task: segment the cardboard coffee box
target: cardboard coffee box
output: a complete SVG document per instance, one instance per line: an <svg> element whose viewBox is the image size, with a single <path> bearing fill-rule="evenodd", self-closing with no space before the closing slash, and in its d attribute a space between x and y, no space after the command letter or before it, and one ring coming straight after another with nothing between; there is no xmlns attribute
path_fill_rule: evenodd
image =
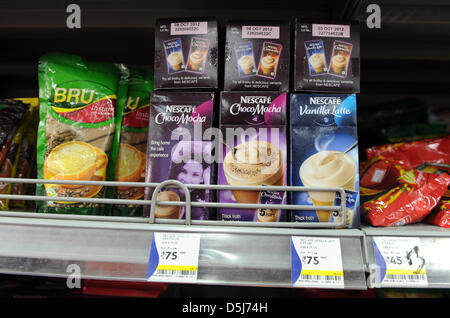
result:
<svg viewBox="0 0 450 318"><path fill-rule="evenodd" d="M146 182L159 183L168 180L176 180L184 184L203 185L212 184L214 178L212 150L212 144L211 139L205 137L205 131L212 128L214 104L214 93L204 92L164 91L153 91L151 95L147 152ZM155 214L156 218L165 218L180 219L185 218L186 207L174 206L157 206ZM180 188L167 188L160 191L157 195L157 199L161 201L185 201L185 194ZM190 196L191 202L209 202L213 193L206 189L190 189ZM206 220L211 218L211 211L204 207L191 207L191 218L197 220ZM146 188L145 199L151 200L154 188ZM149 216L150 212L149 206L145 206L144 215Z"/></svg>
<svg viewBox="0 0 450 318"><path fill-rule="evenodd" d="M272 21L274 22L242 21L228 22L226 30L224 91L242 91L246 90L255 91L287 91L289 87L290 43L290 26L288 22Z"/></svg>
<svg viewBox="0 0 450 318"><path fill-rule="evenodd" d="M156 89L182 89L193 88L216 89L218 86L218 24L216 19L210 18L182 18L178 19L157 19L155 29L154 83Z"/></svg>
<svg viewBox="0 0 450 318"><path fill-rule="evenodd" d="M356 94L291 94L290 103L290 121L291 125L290 138L290 185L314 188L332 187L344 189L346 194L346 212L345 227L352 228L358 228L360 224L359 209L359 171L356 105ZM342 221L343 215L337 211L323 210L315 206L341 206L340 192L316 191L302 191L300 192L291 192L291 204L302 205L311 205L311 210L305 210L293 211L291 220L295 222L329 222L338 223Z"/></svg>
<svg viewBox="0 0 450 318"><path fill-rule="evenodd" d="M287 92L221 92L221 102L220 125L223 140L218 170L218 184L234 186L287 186L287 168L286 164L287 156L286 130ZM220 190L218 196L219 202L224 203L282 204L286 204L287 196L285 191L264 190L258 191L236 190ZM218 208L218 219L229 221L273 222L286 221L286 211L277 209L252 209Z"/></svg>
<svg viewBox="0 0 450 318"><path fill-rule="evenodd" d="M357 22L345 24L335 23L316 23L304 22L297 20L295 27L295 58L294 91L311 91L351 93L356 93L360 91L360 28Z"/></svg>

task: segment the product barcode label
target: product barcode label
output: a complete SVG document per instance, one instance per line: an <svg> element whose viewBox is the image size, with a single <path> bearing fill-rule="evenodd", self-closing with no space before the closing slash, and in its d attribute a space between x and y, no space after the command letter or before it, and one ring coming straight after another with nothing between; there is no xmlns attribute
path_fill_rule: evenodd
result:
<svg viewBox="0 0 450 318"><path fill-rule="evenodd" d="M339 282L343 282L343 276L333 276L313 275L307 275L302 274L299 278L299 281L310 282L314 281L317 282L332 283Z"/></svg>
<svg viewBox="0 0 450 318"><path fill-rule="evenodd" d="M428 287L426 267L426 261L424 257L420 242L420 238L414 237L374 237L373 240L375 261L378 269L378 285L381 287L400 287L404 286L417 287Z"/></svg>
<svg viewBox="0 0 450 318"><path fill-rule="evenodd" d="M160 266L156 270L155 274L156 276L165 277L174 277L185 278L189 278L193 277L197 275L197 267L190 267L187 269L182 269L181 266L176 268L171 269L169 268L165 269L164 267Z"/></svg>
<svg viewBox="0 0 450 318"><path fill-rule="evenodd" d="M344 288L344 276L341 253L340 242L339 238L301 237L291 237L291 244L292 274L292 282L294 286L305 287L343 288Z"/></svg>
<svg viewBox="0 0 450 318"><path fill-rule="evenodd" d="M197 280L200 234L182 233L154 233L153 240L150 253L147 280L152 281L177 282L192 282Z"/></svg>
<svg viewBox="0 0 450 318"><path fill-rule="evenodd" d="M427 279L425 275L386 275L384 281L387 282L396 282L415 281L426 282L426 278Z"/></svg>

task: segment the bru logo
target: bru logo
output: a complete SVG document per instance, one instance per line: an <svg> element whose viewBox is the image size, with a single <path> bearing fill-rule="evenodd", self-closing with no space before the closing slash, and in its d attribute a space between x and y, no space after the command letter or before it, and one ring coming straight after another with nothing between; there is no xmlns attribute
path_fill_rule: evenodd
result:
<svg viewBox="0 0 450 318"><path fill-rule="evenodd" d="M341 99L338 97L310 97L310 104L317 105L324 105L335 104L339 104L341 103Z"/></svg>
<svg viewBox="0 0 450 318"><path fill-rule="evenodd" d="M57 103L62 103L66 102L71 103L69 102L88 104L92 102L94 97L94 91L92 90L81 89L71 88L68 89L64 88L57 88L55 89L54 98L54 102Z"/></svg>
<svg viewBox="0 0 450 318"><path fill-rule="evenodd" d="M134 97L129 96L126 102L125 108L129 110L136 110L138 106L140 101L140 97L138 97L135 99L132 98Z"/></svg>

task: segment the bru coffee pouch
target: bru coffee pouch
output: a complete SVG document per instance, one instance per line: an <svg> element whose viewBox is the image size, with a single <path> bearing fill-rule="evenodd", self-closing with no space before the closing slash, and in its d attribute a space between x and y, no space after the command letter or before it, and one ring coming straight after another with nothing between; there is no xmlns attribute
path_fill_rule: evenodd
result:
<svg viewBox="0 0 450 318"><path fill-rule="evenodd" d="M153 77L152 73L135 68L130 67L130 77L127 96L125 103L121 128L120 143L116 167L115 176L116 181L123 182L145 182L146 157L150 99L150 95L153 88ZM116 187L115 197L119 199L133 200L142 198L144 194L144 187ZM126 216L142 216L142 206L115 205L113 209L113 215Z"/></svg>
<svg viewBox="0 0 450 318"><path fill-rule="evenodd" d="M39 64L40 120L38 132L37 154L38 178L53 180L86 180L97 181L114 180L114 169L118 148L118 142L129 73L128 69L121 64L90 62L80 57L61 53L48 53L41 58ZM100 198L108 197L113 198L113 187L50 184L36 186L38 195L69 197ZM91 203L81 203L62 201L37 202L39 213L94 214L109 213L108 206Z"/></svg>
<svg viewBox="0 0 450 318"><path fill-rule="evenodd" d="M285 186L287 179L287 166L286 125L287 93L283 92L221 92L221 102L220 125L223 138L222 153L218 171L218 183L223 185L238 186ZM220 203L286 204L286 191L281 191L264 190L258 191L232 190L222 191L218 193ZM273 222L286 221L286 214L284 210L272 209L252 209L218 208L218 219L233 221Z"/></svg>
<svg viewBox="0 0 450 318"><path fill-rule="evenodd" d="M162 182L168 180L176 180L184 184L212 184L213 172L212 143L205 132L212 127L213 117L214 93L200 92L188 92L154 91L151 98L147 158L146 182ZM157 206L155 214L157 218L164 218L181 219L185 217L185 208L178 206ZM185 193L177 188L164 188L157 195L157 200L164 201L185 201ZM212 191L201 189L190 189L191 202L206 202L211 201ZM192 207L191 212L191 219L204 220L210 219L210 212L208 208L202 207ZM151 200L154 188L146 188L145 198ZM143 212L148 216L151 210L147 205Z"/></svg>

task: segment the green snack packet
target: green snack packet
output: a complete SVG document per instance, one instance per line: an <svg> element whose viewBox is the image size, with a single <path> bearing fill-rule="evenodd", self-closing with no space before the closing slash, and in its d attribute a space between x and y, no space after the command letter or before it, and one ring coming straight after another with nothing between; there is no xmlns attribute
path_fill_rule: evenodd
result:
<svg viewBox="0 0 450 318"><path fill-rule="evenodd" d="M118 157L115 174L115 180L125 182L145 182L146 154L147 145L150 97L153 88L153 73L136 68L130 66L130 77L127 96L124 111L121 128L120 144ZM144 195L144 187L116 187L115 197L121 199L134 200L141 199ZM139 205L115 205L113 208L113 215L118 216L142 216L143 211L143 207Z"/></svg>
<svg viewBox="0 0 450 318"><path fill-rule="evenodd" d="M97 181L114 180L114 169L117 155L123 109L128 85L129 69L122 64L91 62L77 56L60 53L47 53L39 60L39 80L40 118L37 145L37 171L39 179L60 180L84 180ZM36 191L38 196L61 197L110 198L114 195L113 187L51 184L38 185ZM43 213L81 214L100 215L109 214L110 205L62 201L37 201L37 211Z"/></svg>

